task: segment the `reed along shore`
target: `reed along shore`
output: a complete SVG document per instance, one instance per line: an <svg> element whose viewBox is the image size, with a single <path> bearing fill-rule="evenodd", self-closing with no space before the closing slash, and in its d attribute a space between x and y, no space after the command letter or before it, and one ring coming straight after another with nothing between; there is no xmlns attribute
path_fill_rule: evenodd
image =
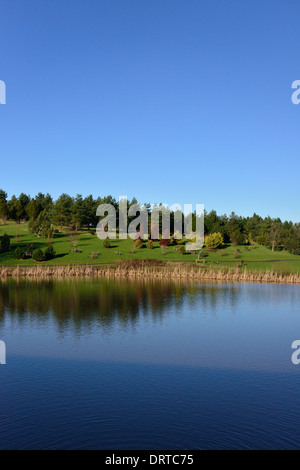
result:
<svg viewBox="0 0 300 470"><path fill-rule="evenodd" d="M271 270L266 272L250 270L246 268L211 267L178 263L172 263L149 260L127 260L111 265L59 265L54 266L48 265L28 266L24 267L20 266L10 266L0 267L0 279L15 278L41 279L50 278L86 278L90 277L125 278L140 278L145 279L149 278L177 280L178 279L200 281L237 282L243 282L287 284L300 284L300 275L296 273L287 274L275 272Z"/></svg>

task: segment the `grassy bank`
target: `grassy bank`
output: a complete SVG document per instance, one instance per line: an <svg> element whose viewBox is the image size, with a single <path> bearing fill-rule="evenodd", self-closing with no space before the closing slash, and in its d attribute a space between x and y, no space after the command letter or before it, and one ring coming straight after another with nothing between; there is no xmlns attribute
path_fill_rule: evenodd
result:
<svg viewBox="0 0 300 470"><path fill-rule="evenodd" d="M140 278L145 279L149 278L172 279L182 279L198 281L240 282L270 283L293 284L300 284L300 275L294 273L286 274L282 274L272 271L253 271L246 268L210 267L178 263L154 262L150 260L138 261L132 261L128 260L110 265L94 266L90 265L82 266L47 266L23 267L19 266L11 267L4 267L0 268L0 279L13 278L78 278L97 277L120 278Z"/></svg>
<svg viewBox="0 0 300 470"><path fill-rule="evenodd" d="M116 263L127 260L141 261L147 259L172 263L181 263L192 266L196 265L197 254L181 254L176 250L176 246L169 246L163 254L158 242L153 244L154 249L143 248L135 249L133 240L113 240L109 249L103 247L103 242L94 234L86 230L78 232L78 253L71 252L73 248L68 227L55 234L51 244L55 248L56 255L53 260L45 262L38 266L60 266L81 265L88 265L92 266ZM274 272L282 276L293 274L300 274L300 256L295 256L285 251L273 252L263 246L256 244L250 247L227 245L214 252L207 252L205 259L205 270L221 271L227 268L233 268L242 263L247 263L246 268L248 272L258 271L264 273ZM33 245L35 249L40 248L44 250L48 245L46 239L37 237L29 232L27 224L10 223L0 226L0 236L6 233L10 236L11 244L11 251L4 253L0 253L0 266L38 267L31 257L21 261L14 259L14 252L17 247L26 249L27 245ZM97 258L91 259L91 253L97 253ZM86 271L87 267L82 267L81 271Z"/></svg>

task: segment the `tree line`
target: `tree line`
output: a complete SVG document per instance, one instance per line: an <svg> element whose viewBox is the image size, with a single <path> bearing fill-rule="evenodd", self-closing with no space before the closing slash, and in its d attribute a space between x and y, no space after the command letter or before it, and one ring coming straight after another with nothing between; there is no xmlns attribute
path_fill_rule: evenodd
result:
<svg viewBox="0 0 300 470"><path fill-rule="evenodd" d="M79 194L75 197L63 193L55 200L48 194L38 193L34 198L22 193L17 198L14 194L9 200L6 192L0 189L0 218L4 224L9 220L19 223L23 221L29 223L29 230L39 236L49 236L54 226L62 228L66 226L77 232L81 228L91 229L96 227L99 219L96 215L96 208L102 204L110 204L114 206L117 216L117 228L118 224L119 204L117 200L111 196L99 197L95 198L91 195L84 197ZM261 217L255 213L250 217L239 216L233 212L229 215L219 215L213 210L205 214L204 222L205 230L205 235L217 233L222 235L225 244L232 243L236 245L250 244L254 242L269 248L274 252L284 249L293 254L300 255L300 224L289 221L283 221L279 218ZM170 212L170 228L174 227L174 212ZM128 207L139 202L134 197L131 201L127 201ZM151 204L145 204L150 220L151 210ZM193 214L195 220L197 215Z"/></svg>

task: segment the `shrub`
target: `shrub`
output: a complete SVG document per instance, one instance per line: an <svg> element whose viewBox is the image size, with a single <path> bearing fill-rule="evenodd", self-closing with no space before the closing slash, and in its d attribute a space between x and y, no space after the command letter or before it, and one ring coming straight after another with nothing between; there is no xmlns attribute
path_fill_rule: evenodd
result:
<svg viewBox="0 0 300 470"><path fill-rule="evenodd" d="M55 256L55 251L52 245L50 245L46 248L45 253L45 259L48 260L52 260Z"/></svg>
<svg viewBox="0 0 300 470"><path fill-rule="evenodd" d="M107 249L110 248L110 242L108 238L107 237L104 241L103 239L103 247Z"/></svg>
<svg viewBox="0 0 300 470"><path fill-rule="evenodd" d="M2 238L1 241L1 250L2 252L6 252L10 250L10 237L5 233Z"/></svg>
<svg viewBox="0 0 300 470"><path fill-rule="evenodd" d="M182 255L186 254L186 246L184 245L180 245L179 247L179 251Z"/></svg>
<svg viewBox="0 0 300 470"><path fill-rule="evenodd" d="M222 246L224 242L222 234L219 232L217 233L213 233L209 235L205 238L205 244L207 248L212 249L216 249L221 246Z"/></svg>
<svg viewBox="0 0 300 470"><path fill-rule="evenodd" d="M37 249L35 250L34 251L32 257L34 261L41 262L45 260L45 256L42 250L41 249Z"/></svg>
<svg viewBox="0 0 300 470"><path fill-rule="evenodd" d="M34 245L32 244L27 244L26 256L32 257L32 254L34 250Z"/></svg>
<svg viewBox="0 0 300 470"><path fill-rule="evenodd" d="M154 249L153 242L152 240L148 240L146 244L146 247L149 249Z"/></svg>
<svg viewBox="0 0 300 470"><path fill-rule="evenodd" d="M135 248L140 249L143 247L143 242L139 237L136 241L135 239Z"/></svg>
<svg viewBox="0 0 300 470"><path fill-rule="evenodd" d="M19 247L17 247L14 253L14 258L18 260L20 260L24 259L26 255L25 254L25 250L23 248Z"/></svg>

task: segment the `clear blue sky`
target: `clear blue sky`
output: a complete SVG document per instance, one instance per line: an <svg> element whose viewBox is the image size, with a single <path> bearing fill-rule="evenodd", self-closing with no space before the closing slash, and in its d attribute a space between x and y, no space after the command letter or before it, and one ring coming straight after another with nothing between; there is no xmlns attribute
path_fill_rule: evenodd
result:
<svg viewBox="0 0 300 470"><path fill-rule="evenodd" d="M204 203L207 210L214 208L220 213L236 212L242 215L250 215L254 212L299 221L300 127L300 107L291 103L291 83L300 78L299 55L300 33L300 3L295 1L245 0L209 0L2 0L0 7L0 41L1 49L0 78L7 84L7 105L0 105L0 123L1 187L10 194L49 192L55 197L64 191L70 194L119 195L137 196L138 201L176 203Z"/></svg>

